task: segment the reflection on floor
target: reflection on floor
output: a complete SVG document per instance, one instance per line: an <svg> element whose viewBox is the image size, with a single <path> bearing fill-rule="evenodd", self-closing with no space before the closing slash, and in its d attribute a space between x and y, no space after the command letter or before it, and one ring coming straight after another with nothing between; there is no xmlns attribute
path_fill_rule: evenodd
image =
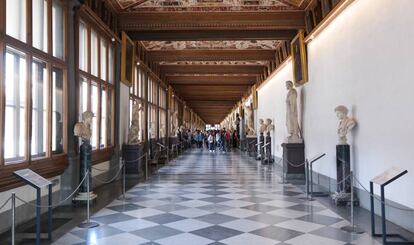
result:
<svg viewBox="0 0 414 245"><path fill-rule="evenodd" d="M354 235L343 232L339 228L349 223L317 201L307 201L299 198L304 196L298 188L290 184L281 184L271 167L259 167L255 161L251 161L244 155L239 153L215 154L193 150L159 171L159 175L147 183L138 185L127 192L128 201L116 200L94 215L92 220L102 224L98 227L88 230L75 228L54 243L58 245L69 244L112 244L127 245L147 244L186 245L219 244L258 244L262 245L273 244L295 244L299 245L310 244L324 245L347 244L379 244L367 234Z"/></svg>

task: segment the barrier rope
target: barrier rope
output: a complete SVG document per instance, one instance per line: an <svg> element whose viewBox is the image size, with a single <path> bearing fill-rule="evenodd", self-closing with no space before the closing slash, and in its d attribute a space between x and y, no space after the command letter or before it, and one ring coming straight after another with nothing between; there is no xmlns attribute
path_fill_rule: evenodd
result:
<svg viewBox="0 0 414 245"><path fill-rule="evenodd" d="M112 182L118 177L122 170L124 166L124 162L123 164L120 165L122 166L118 166L119 169L118 170L114 177L113 177L108 180L103 180L99 178L96 176L92 177L93 179L98 181L99 182L104 184L108 184Z"/></svg>
<svg viewBox="0 0 414 245"><path fill-rule="evenodd" d="M110 167L107 169L103 169L97 168L93 166L90 167L94 170L95 170L103 172L110 171L118 168L120 166L116 166Z"/></svg>
<svg viewBox="0 0 414 245"><path fill-rule="evenodd" d="M147 153L144 154L138 158L133 160L127 160L123 159L124 162L127 163L135 162L140 160L147 156Z"/></svg>
<svg viewBox="0 0 414 245"><path fill-rule="evenodd" d="M10 197L0 206L0 210L4 208L11 199L11 197Z"/></svg>
<svg viewBox="0 0 414 245"><path fill-rule="evenodd" d="M54 208L59 206L66 201L76 193L79 189L83 183L89 175L89 171L87 171L86 174L74 191L68 196L62 200L55 204L49 205L39 205L33 204L23 199L16 195L16 199L17 199L24 203L29 205L30 206L34 207L47 208Z"/></svg>
<svg viewBox="0 0 414 245"><path fill-rule="evenodd" d="M339 182L337 182L337 186L341 185L341 184L351 177L351 174L348 175Z"/></svg>
<svg viewBox="0 0 414 245"><path fill-rule="evenodd" d="M291 163L287 158L286 161L290 166L295 167L300 167L306 164L306 159L303 163L297 164Z"/></svg>
<svg viewBox="0 0 414 245"><path fill-rule="evenodd" d="M372 197L381 203L389 207L399 210L403 211L412 212L414 211L414 209L408 209L395 206L384 201L383 201L376 196L372 194L371 193L371 192L367 190L355 176L353 176L354 180L357 182L359 186L363 188L365 192L366 192Z"/></svg>

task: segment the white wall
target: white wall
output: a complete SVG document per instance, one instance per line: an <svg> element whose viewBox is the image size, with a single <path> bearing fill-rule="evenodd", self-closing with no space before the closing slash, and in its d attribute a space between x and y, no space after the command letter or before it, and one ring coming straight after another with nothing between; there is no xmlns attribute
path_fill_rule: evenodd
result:
<svg viewBox="0 0 414 245"><path fill-rule="evenodd" d="M290 60L286 65L272 74L258 89L258 102L257 117L255 117L255 126L259 127L258 119L264 119L269 118L273 120L275 127L272 137L272 154L281 158L283 154L283 150L281 146L287 136L286 121L286 95L287 93L285 83L288 80L293 80L292 64ZM256 130L258 133L258 128Z"/></svg>
<svg viewBox="0 0 414 245"><path fill-rule="evenodd" d="M326 152L327 156L315 166L315 171L336 179L335 148L337 141L336 130L338 121L333 108L341 103L349 107L351 115L357 119L358 123L350 138L351 150L356 176L367 188L371 178L392 166L398 166L408 170L408 174L388 187L386 193L388 199L414 208L414 196L410 189L414 184L414 160L412 156L414 133L414 82L413 78L414 66L414 25L414 0L356 0L319 35L308 45L309 81L303 88L304 106L303 119L304 136L306 143L306 152L308 156L321 152Z"/></svg>

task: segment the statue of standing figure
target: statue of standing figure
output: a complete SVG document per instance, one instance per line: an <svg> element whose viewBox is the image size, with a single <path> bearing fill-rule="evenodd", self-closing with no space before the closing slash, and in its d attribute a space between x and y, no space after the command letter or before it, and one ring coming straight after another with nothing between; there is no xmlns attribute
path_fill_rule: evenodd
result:
<svg viewBox="0 0 414 245"><path fill-rule="evenodd" d="M271 135L270 134L274 129L274 125L272 124L272 120L269 118L268 117L265 121L264 126L265 124L266 130L265 128L265 132L267 135Z"/></svg>
<svg viewBox="0 0 414 245"><path fill-rule="evenodd" d="M287 130L289 135L287 138L287 142L290 143L301 143L303 142L299 134L300 134L298 119L297 98L297 92L293 85L293 81L286 81L286 87L288 91L286 99L286 122Z"/></svg>
<svg viewBox="0 0 414 245"><path fill-rule="evenodd" d="M138 144L140 140L139 140L141 132L140 131L140 113L143 109L142 105L140 104L134 104L132 110L131 126L130 126L128 134L128 144L131 145Z"/></svg>
<svg viewBox="0 0 414 245"><path fill-rule="evenodd" d="M335 112L339 120L338 131L337 129L338 139L338 145L347 145L347 135L350 130L356 126L356 120L353 118L348 117L348 108L342 105L340 105L335 108Z"/></svg>
<svg viewBox="0 0 414 245"><path fill-rule="evenodd" d="M179 132L178 123L178 112L176 111L175 110L172 114L172 127L171 134L174 134L171 136L177 136L178 130Z"/></svg>
<svg viewBox="0 0 414 245"><path fill-rule="evenodd" d="M256 135L255 134L255 131L253 121L253 111L251 107L252 106L246 106L245 109L246 121L247 135L252 136Z"/></svg>

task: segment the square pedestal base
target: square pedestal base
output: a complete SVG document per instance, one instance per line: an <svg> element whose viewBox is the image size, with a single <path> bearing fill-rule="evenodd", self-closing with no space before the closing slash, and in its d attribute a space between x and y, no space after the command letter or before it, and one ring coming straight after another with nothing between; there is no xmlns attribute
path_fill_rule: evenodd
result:
<svg viewBox="0 0 414 245"><path fill-rule="evenodd" d="M285 179L289 180L290 179L305 179L305 168L304 164L303 164L305 160L304 147L305 147L303 143L284 143L282 144L283 150L283 166ZM299 165L301 166L296 166Z"/></svg>

